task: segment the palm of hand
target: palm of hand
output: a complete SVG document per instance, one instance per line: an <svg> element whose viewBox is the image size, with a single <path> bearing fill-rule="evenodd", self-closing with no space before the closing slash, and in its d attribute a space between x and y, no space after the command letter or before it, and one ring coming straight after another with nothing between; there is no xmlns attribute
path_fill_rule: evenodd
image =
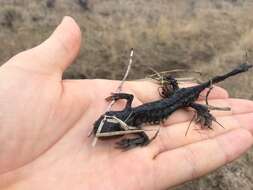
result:
<svg viewBox="0 0 253 190"><path fill-rule="evenodd" d="M20 189L68 189L164 189L202 175L236 158L250 147L252 143L252 137L249 131L253 129L250 123L253 119L253 103L249 101L228 99L225 91L218 88L213 93L210 103L228 105L235 107L241 106L238 112L224 112L216 113L226 129L215 128L214 132L203 135L194 131L185 138L184 133L191 117L187 112L180 111L173 115L161 132L158 138L147 147L137 148L126 152L122 152L114 148L115 140L105 142L99 142L94 149L91 145L92 138L87 137L95 120L106 110L107 104L103 99L117 88L118 82L114 81L94 80L61 80L61 73L74 58L79 47L70 46L70 53L59 61L60 68L52 72L52 65L46 64L47 60L38 58L34 64L33 56L49 45L56 43L55 37L70 27L60 26L50 39L43 45L13 58L0 69L0 80L5 82L0 87L0 97L1 115L0 119L2 126L0 140L2 145L0 160L0 187ZM157 94L155 85L143 82L127 82L122 91L131 93L135 95L134 106L156 99L153 94ZM72 28L77 28L70 18L61 25L72 25ZM63 49L55 45L56 50L66 51L70 42ZM73 38L72 44L77 43ZM120 102L115 106L121 107ZM41 63L38 68L37 62Z"/></svg>

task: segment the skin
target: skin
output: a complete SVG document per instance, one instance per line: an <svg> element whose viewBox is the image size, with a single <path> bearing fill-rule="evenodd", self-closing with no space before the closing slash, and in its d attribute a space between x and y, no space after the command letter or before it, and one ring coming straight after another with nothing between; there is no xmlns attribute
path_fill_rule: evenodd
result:
<svg viewBox="0 0 253 190"><path fill-rule="evenodd" d="M229 98L227 92L223 89L216 86L210 95L209 104L223 106L228 106L232 108L230 112L218 111L213 112L217 119L226 128L224 129L215 124L213 126L214 130L195 130L196 126L191 128L186 137L185 133L193 114L188 110L181 110L172 115L163 125L157 138L147 146L123 152L114 148L116 140L98 141L95 147L91 146L93 138L87 136L93 126L94 121L106 110L108 103L103 99L117 88L119 81L98 80L62 80L62 73L73 61L77 55L80 47L81 36L80 29L72 18L67 16L48 39L39 46L16 55L0 67L0 145L0 188L5 190L14 189L20 190L45 189L76 189L130 189L135 190L166 189L204 175L228 163L242 155L252 146L253 140L253 101ZM159 99L156 85L150 82L137 81L125 83L122 91L133 94L135 98L132 106ZM119 101L114 105L114 109L122 109L125 101ZM149 132L150 137L155 132Z"/></svg>

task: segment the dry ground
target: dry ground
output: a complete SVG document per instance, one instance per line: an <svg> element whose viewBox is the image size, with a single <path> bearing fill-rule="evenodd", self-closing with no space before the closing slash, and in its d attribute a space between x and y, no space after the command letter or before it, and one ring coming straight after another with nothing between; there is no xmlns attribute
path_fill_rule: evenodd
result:
<svg viewBox="0 0 253 190"><path fill-rule="evenodd" d="M128 51L131 47L135 48L135 59L133 68L130 75L131 79L144 77L148 72L149 66L159 71L175 68L191 68L203 71L209 75L225 71L242 62L245 49L249 51L247 60L251 61L253 57L253 19L252 15L253 1L249 0L157 0L90 0L87 8L80 6L77 0L50 0L51 4L47 4L47 0L0 0L0 63L4 62L11 56L22 50L32 47L46 38L60 21L64 15L70 15L75 18L81 27L84 39L80 55L75 64L65 72L65 78L97 78L120 79L125 68L128 56ZM253 150L243 157L211 174L177 188L181 190L197 189L210 190L216 189L221 190L235 190L239 189L248 190L253 190ZM222 86L229 90L231 96L253 99L252 91L253 83L253 77L248 74L223 83Z"/></svg>

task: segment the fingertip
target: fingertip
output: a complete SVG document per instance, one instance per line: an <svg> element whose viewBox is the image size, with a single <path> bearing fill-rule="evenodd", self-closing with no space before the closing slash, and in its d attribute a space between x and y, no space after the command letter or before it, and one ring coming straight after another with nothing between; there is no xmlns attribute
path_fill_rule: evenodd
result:
<svg viewBox="0 0 253 190"><path fill-rule="evenodd" d="M249 113L253 112L253 101L247 99L243 99L231 98L232 99L227 99L228 103L232 109L233 114L238 114Z"/></svg>
<svg viewBox="0 0 253 190"><path fill-rule="evenodd" d="M13 64L30 71L32 71L49 75L52 74L57 74L57 77L60 76L60 78L65 69L73 62L79 52L80 47L81 43L81 32L79 27L73 18L69 17L70 16L65 16L61 22L54 31L49 38L39 45L33 48L24 51L16 55L9 60L7 64Z"/></svg>
<svg viewBox="0 0 253 190"><path fill-rule="evenodd" d="M75 20L71 17L65 16L49 38L39 45L33 49L29 50L37 59L36 64L40 65L49 70L53 73L57 72L62 74L66 68L73 62L79 52L81 43L81 31L78 25Z"/></svg>
<svg viewBox="0 0 253 190"><path fill-rule="evenodd" d="M60 54L64 54L61 56L64 58L61 63L62 64L58 64L61 68L64 71L75 58L79 52L81 43L81 32L80 28L76 22L73 18L69 16L65 16L62 20L62 22L61 22L53 33L48 40L54 43L56 53L58 53L60 59ZM48 41L44 42L47 43L47 42ZM61 61L57 62L60 63L60 62Z"/></svg>
<svg viewBox="0 0 253 190"><path fill-rule="evenodd" d="M63 33L67 36L61 36L66 38L70 44L70 46L79 48L81 43L81 32L80 28L76 22L73 18L69 16L65 16L62 20L60 24L57 28L54 33L58 33L65 32Z"/></svg>
<svg viewBox="0 0 253 190"><path fill-rule="evenodd" d="M215 86L216 92L219 97L228 98L229 98L229 94L228 91L221 87L217 86Z"/></svg>

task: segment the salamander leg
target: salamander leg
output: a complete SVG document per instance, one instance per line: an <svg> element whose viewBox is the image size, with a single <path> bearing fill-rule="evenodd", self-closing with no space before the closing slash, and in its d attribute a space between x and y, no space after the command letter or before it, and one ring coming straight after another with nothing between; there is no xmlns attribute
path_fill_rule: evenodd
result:
<svg viewBox="0 0 253 190"><path fill-rule="evenodd" d="M132 94L122 93L112 93L112 95L106 98L106 101L114 101L112 100L116 101L122 99L123 99L127 100L126 107L124 108L129 108L131 107L134 96Z"/></svg>
<svg viewBox="0 0 253 190"><path fill-rule="evenodd" d="M149 138L146 134L145 132L140 132L142 133L138 133L139 137L135 138L124 138L120 140L120 141L116 143L117 145L116 149L117 148L125 150L128 150L134 148L138 146L144 146L150 143L151 142Z"/></svg>
<svg viewBox="0 0 253 190"><path fill-rule="evenodd" d="M196 115L195 119L196 123L200 123L202 129L212 129L212 123L213 121L220 125L220 126L224 128L216 119L210 112L210 110L208 106L195 103L192 103L190 106L194 109L196 110Z"/></svg>
<svg viewBox="0 0 253 190"><path fill-rule="evenodd" d="M174 94L175 91L179 89L179 86L177 80L173 77L169 75L164 77L163 76L161 83L161 87L159 87L159 93L161 97L166 98L167 98Z"/></svg>

